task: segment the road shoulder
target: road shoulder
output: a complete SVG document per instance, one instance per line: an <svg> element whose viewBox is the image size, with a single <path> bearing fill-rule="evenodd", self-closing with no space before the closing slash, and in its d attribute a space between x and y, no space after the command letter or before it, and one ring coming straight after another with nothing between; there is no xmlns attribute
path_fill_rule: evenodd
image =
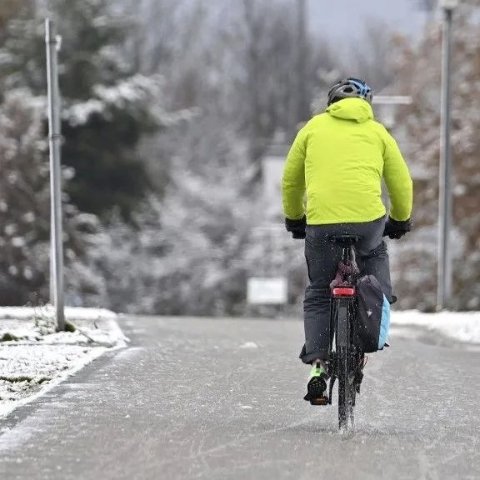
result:
<svg viewBox="0 0 480 480"><path fill-rule="evenodd" d="M49 306L38 308L17 307L0 309L0 421L17 408L45 394L54 387L76 373L88 364L108 351L126 346L128 340L123 334L117 323L117 315L111 311L100 309L66 308L66 319L72 326L72 332L55 332L54 310Z"/></svg>

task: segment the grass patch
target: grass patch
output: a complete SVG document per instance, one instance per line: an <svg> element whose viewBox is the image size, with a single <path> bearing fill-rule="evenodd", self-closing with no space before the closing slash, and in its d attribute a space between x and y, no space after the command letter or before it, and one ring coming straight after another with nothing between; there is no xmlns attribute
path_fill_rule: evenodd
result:
<svg viewBox="0 0 480 480"><path fill-rule="evenodd" d="M7 332L8 333L4 333L2 337L0 338L0 342L17 341L19 340L19 337L16 336L11 333Z"/></svg>
<svg viewBox="0 0 480 480"><path fill-rule="evenodd" d="M14 383L27 382L33 382L37 384L41 384L47 382L51 380L51 378L47 377L42 377L38 379L34 379L36 378L29 376L25 376L19 375L21 376L0 376L0 380L2 380L6 382Z"/></svg>
<svg viewBox="0 0 480 480"><path fill-rule="evenodd" d="M76 331L77 329L74 324L68 321L65 321L65 331L68 332L72 333Z"/></svg>

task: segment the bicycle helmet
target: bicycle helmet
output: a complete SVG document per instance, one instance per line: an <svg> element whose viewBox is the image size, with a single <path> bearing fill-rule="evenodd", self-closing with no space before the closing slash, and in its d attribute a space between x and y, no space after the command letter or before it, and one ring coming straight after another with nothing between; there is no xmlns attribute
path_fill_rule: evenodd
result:
<svg viewBox="0 0 480 480"><path fill-rule="evenodd" d="M353 97L362 98L370 103L372 102L373 94L372 88L368 86L365 81L351 77L340 81L332 86L328 93L328 105L329 105L344 98Z"/></svg>

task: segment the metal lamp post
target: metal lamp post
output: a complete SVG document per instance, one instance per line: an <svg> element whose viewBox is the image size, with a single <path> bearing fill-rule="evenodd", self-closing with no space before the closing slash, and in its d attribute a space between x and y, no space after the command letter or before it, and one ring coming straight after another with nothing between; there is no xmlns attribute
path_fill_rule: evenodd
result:
<svg viewBox="0 0 480 480"><path fill-rule="evenodd" d="M451 295L452 273L452 263L449 238L452 222L451 175L452 177L451 158L451 82L452 32L452 23L453 13L458 4L458 0L441 0L440 4L443 14L442 59L441 113L440 158L439 181L438 243L437 284L437 309L441 310L447 306Z"/></svg>
<svg viewBox="0 0 480 480"><path fill-rule="evenodd" d="M51 295L56 311L57 330L61 331L65 330L64 303L63 278L63 247L61 186L60 145L61 140L60 125L60 103L58 81L57 54L59 46L59 38L55 33L55 26L49 18L45 20L46 38L48 97L49 139L50 161L51 220Z"/></svg>

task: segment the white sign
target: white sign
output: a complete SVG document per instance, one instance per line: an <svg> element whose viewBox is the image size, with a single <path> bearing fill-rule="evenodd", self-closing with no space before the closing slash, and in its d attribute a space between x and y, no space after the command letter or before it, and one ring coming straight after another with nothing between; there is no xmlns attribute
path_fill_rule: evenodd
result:
<svg viewBox="0 0 480 480"><path fill-rule="evenodd" d="M283 304L287 303L287 279L282 277L270 278L253 277L248 279L247 290L247 302L250 304L262 304L266 305Z"/></svg>
<svg viewBox="0 0 480 480"><path fill-rule="evenodd" d="M452 10L456 8L458 6L459 2L458 0L440 0L440 7L448 10Z"/></svg>

